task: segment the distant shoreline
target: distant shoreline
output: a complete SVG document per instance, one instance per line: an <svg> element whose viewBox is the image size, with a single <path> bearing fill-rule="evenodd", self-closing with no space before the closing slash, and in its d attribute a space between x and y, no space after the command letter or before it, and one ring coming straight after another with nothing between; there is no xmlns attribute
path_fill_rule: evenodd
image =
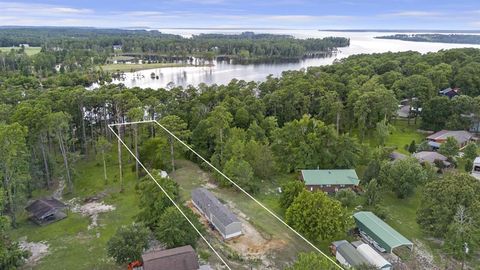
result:
<svg viewBox="0 0 480 270"><path fill-rule="evenodd" d="M421 29L415 29L417 30L411 29L358 29L321 29L317 31L326 32L375 32L396 33L476 33L480 34L480 30L443 30Z"/></svg>
<svg viewBox="0 0 480 270"><path fill-rule="evenodd" d="M442 43L457 44L476 45L480 45L480 35L468 34L443 34L438 33L434 34L399 34L383 36L378 36L374 39L385 39L406 41L419 42Z"/></svg>

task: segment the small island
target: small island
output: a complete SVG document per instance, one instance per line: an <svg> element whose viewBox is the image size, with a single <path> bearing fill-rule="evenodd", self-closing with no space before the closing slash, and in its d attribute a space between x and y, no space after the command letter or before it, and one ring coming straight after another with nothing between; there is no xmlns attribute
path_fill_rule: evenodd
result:
<svg viewBox="0 0 480 270"><path fill-rule="evenodd" d="M381 39L391 39L407 41L424 42L452 43L459 44L480 44L480 35L466 34L394 34L396 35L380 36L374 38Z"/></svg>

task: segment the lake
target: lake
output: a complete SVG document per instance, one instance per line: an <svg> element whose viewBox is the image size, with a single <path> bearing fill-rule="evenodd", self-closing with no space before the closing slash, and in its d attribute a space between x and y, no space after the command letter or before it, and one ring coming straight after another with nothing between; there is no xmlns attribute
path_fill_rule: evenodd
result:
<svg viewBox="0 0 480 270"><path fill-rule="evenodd" d="M263 81L269 75L280 76L283 71L290 70L297 70L312 66L329 65L336 59L344 58L356 54L369 53L396 52L412 50L422 53L433 52L445 49L469 47L480 48L480 45L416 42L382 39L374 39L375 36L386 35L380 32L332 32L312 30L239 30L173 29L161 29L162 32L176 34L188 37L195 34L206 33L217 33L232 34L250 31L257 33L288 34L300 38L319 38L333 36L350 38L350 47L339 48L339 53L330 57L320 58L310 58L291 63L247 64L231 64L227 62L215 62L213 66L192 67L194 66L151 69L125 74L124 80L114 80L114 83L122 83L129 87L151 88L156 89L165 87L171 83L178 86L197 85L201 83L210 84L226 84L235 78L240 80L253 81ZM152 79L149 75L153 72L158 75L158 79ZM387 33L391 35L396 33Z"/></svg>

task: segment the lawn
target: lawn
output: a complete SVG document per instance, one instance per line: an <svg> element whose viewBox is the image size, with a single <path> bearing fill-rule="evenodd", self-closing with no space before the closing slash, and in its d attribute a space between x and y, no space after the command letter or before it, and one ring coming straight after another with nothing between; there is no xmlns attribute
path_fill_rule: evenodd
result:
<svg viewBox="0 0 480 270"><path fill-rule="evenodd" d="M25 50L26 54L30 56L39 53L41 51L41 47L26 47ZM0 47L0 51L3 52L8 52L13 48L11 47ZM20 47L15 47L16 50L20 49L18 48Z"/></svg>
<svg viewBox="0 0 480 270"><path fill-rule="evenodd" d="M152 69L160 68L173 67L178 67L187 66L186 64L176 63L153 63L151 64L111 64L103 65L100 67L104 70L102 71L113 72L118 72L116 71L125 72L133 72L141 70Z"/></svg>
<svg viewBox="0 0 480 270"><path fill-rule="evenodd" d="M398 151L406 154L409 152L405 149L405 145L409 145L414 139L417 145L418 144L425 139L425 135L417 131L419 127L418 121L416 125L411 121L410 125L408 125L407 121L401 120L397 120L393 123L394 129L391 134L388 138L386 142L386 147L396 147Z"/></svg>
<svg viewBox="0 0 480 270"><path fill-rule="evenodd" d="M125 167L125 192L119 193L119 183L111 181L106 186L103 179L103 169L101 165L101 159L79 161L75 168L75 186L73 194L64 194L64 201L73 198L78 198L81 202L84 198L98 194L103 191L107 194L103 200L105 204L116 206L114 211L99 214L98 222L99 226L90 230L86 229L90 223L90 218L82 216L77 213L69 212L68 217L63 220L41 227L33 224L26 219L26 214L21 216L18 229L12 230L11 234L14 239L26 237L29 242L35 242L46 241L49 246L48 255L35 265L34 269L47 269L52 270L59 269L125 269L127 266L119 266L109 259L106 253L106 243L120 226L131 222L138 211L137 197L134 190L135 181L133 172L129 170L130 166ZM115 155L113 152L108 164L108 174L110 179L118 178L118 169L115 159ZM34 195L46 195L46 191Z"/></svg>

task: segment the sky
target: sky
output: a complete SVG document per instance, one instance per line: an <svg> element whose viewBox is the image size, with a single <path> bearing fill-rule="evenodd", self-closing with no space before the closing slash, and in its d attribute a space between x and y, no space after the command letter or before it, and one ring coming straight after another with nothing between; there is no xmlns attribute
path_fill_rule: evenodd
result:
<svg viewBox="0 0 480 270"><path fill-rule="evenodd" d="M156 29L167 28L271 28L294 29L422 29L445 30L480 30L480 0L357 0L189 0L137 0L133 1L115 0L73 0L69 1L37 0L8 2L0 0L0 25L39 26L82 26L106 28L152 28Z"/></svg>

